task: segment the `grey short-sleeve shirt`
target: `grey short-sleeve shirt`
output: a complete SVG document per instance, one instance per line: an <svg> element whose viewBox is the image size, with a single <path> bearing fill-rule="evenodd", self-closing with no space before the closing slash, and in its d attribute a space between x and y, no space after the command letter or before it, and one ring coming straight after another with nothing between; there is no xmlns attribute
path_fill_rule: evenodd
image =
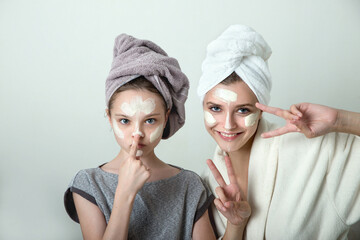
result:
<svg viewBox="0 0 360 240"><path fill-rule="evenodd" d="M214 198L211 192L199 176L194 172L182 169L178 174L169 178L153 182L146 183L141 190L137 193L134 203L130 219L128 239L191 239L193 227L194 223L200 218L209 207ZM118 180L118 175L106 172L99 167L79 171L72 180L69 187L65 193L64 200L66 210L69 215L74 221L79 222L72 196L72 192L75 192L98 206L103 213L107 222L109 221Z"/></svg>

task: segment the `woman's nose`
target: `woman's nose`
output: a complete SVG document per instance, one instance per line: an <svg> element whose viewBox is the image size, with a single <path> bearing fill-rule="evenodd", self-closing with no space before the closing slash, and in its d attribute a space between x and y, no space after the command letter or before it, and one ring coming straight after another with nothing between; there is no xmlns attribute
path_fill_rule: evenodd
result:
<svg viewBox="0 0 360 240"><path fill-rule="evenodd" d="M227 113L225 121L225 125L224 126L225 130L230 130L236 128L236 124L234 120L232 115L228 112Z"/></svg>

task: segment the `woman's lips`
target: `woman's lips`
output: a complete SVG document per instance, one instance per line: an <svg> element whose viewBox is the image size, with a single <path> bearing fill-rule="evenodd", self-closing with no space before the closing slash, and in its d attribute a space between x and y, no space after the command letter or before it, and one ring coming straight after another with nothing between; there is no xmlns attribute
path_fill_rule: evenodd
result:
<svg viewBox="0 0 360 240"><path fill-rule="evenodd" d="M216 131L217 133L223 140L228 141L232 141L236 139L241 133L234 133L224 132Z"/></svg>

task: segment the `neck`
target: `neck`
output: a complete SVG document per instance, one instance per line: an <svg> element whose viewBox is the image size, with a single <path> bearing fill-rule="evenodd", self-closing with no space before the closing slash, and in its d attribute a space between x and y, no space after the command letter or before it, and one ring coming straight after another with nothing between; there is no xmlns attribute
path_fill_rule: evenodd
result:
<svg viewBox="0 0 360 240"><path fill-rule="evenodd" d="M248 173L249 163L251 150L255 134L254 134L248 142L238 150L228 153L229 156L231 160L235 175L236 175L237 181L244 197L247 198Z"/></svg>

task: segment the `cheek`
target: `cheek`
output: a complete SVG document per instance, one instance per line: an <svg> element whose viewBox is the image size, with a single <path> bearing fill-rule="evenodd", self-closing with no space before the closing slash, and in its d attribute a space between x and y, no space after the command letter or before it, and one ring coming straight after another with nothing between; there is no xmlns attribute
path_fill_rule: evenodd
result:
<svg viewBox="0 0 360 240"><path fill-rule="evenodd" d="M113 119L112 122L113 130L116 136L120 139L124 139L124 135L123 131L119 128L117 123L116 120Z"/></svg>
<svg viewBox="0 0 360 240"><path fill-rule="evenodd" d="M160 139L158 138L162 135L163 129L163 125L159 125L150 135L150 141L151 143L158 139Z"/></svg>
<svg viewBox="0 0 360 240"><path fill-rule="evenodd" d="M251 127L255 125L258 120L259 116L259 111L255 113L253 113L249 115L244 118L244 126L247 127Z"/></svg>
<svg viewBox="0 0 360 240"><path fill-rule="evenodd" d="M215 123L217 122L213 115L209 112L208 111L204 111L204 119L207 126L212 127L217 124Z"/></svg>

